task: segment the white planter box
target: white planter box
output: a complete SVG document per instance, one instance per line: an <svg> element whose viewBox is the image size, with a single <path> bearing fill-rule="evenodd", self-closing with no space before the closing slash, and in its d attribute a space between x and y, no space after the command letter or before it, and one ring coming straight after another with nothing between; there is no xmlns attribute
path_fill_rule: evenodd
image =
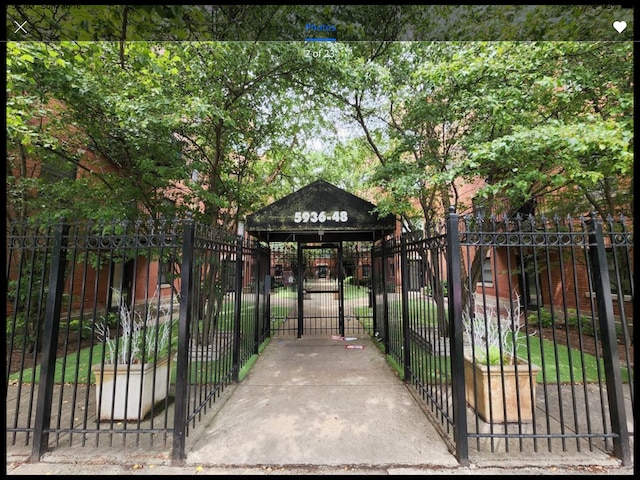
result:
<svg viewBox="0 0 640 480"><path fill-rule="evenodd" d="M474 363L470 357L464 357L466 398L469 404L486 423L518 422L529 423L533 421L533 412L535 408L536 384L536 376L541 368L533 364L528 364L521 359L517 359L519 367L516 372L515 365L501 365L490 366Z"/></svg>
<svg viewBox="0 0 640 480"><path fill-rule="evenodd" d="M129 369L127 364L109 365L104 365L101 372L101 365L92 365L92 370L96 378L96 407L99 420L134 420L143 419L149 412L154 404L165 399L167 395L169 379L169 357L155 363L139 364L132 364Z"/></svg>

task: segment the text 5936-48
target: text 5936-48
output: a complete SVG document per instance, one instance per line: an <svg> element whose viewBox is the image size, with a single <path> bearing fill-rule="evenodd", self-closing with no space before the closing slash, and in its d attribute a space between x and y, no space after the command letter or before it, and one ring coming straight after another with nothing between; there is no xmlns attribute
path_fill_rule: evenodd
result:
<svg viewBox="0 0 640 480"><path fill-rule="evenodd" d="M296 211L294 214L294 223L324 223L329 221L338 222L348 222L348 211L334 211L330 212L324 211L316 212L318 211Z"/></svg>

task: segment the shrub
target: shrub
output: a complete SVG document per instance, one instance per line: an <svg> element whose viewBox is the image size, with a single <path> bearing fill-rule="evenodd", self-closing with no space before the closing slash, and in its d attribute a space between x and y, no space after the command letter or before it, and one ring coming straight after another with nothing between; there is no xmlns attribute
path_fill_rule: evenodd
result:
<svg viewBox="0 0 640 480"><path fill-rule="evenodd" d="M494 306L485 306L486 315L476 312L471 316L468 311L464 311L462 315L465 332L472 345L472 350L474 358L477 362L485 365L514 364L516 357L516 353L524 335L519 332L522 326L520 320L521 307L518 295L513 302L516 306L514 311L507 310L504 319L499 319ZM475 304L476 294L474 294L474 306Z"/></svg>

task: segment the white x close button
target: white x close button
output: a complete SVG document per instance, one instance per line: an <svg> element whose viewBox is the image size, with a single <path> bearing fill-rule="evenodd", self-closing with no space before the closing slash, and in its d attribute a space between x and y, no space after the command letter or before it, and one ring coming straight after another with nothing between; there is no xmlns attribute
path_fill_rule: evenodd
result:
<svg viewBox="0 0 640 480"><path fill-rule="evenodd" d="M18 24L18 22L14 20L14 22L18 27L14 32L14 34L21 30L24 34L27 34L27 31L23 28L26 23L26 21L25 20L22 24Z"/></svg>

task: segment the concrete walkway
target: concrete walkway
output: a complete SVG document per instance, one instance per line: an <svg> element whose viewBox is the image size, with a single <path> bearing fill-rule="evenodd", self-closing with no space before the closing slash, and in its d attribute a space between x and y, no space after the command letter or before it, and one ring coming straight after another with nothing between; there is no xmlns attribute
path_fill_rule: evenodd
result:
<svg viewBox="0 0 640 480"><path fill-rule="evenodd" d="M402 382L398 379L369 338L362 338L348 342L320 337L301 338L275 338L267 348L259 361L206 429L200 429L200 438L190 441L189 462L229 465L240 464L288 465L426 465L451 467L459 465L442 440L435 442L439 435Z"/></svg>

